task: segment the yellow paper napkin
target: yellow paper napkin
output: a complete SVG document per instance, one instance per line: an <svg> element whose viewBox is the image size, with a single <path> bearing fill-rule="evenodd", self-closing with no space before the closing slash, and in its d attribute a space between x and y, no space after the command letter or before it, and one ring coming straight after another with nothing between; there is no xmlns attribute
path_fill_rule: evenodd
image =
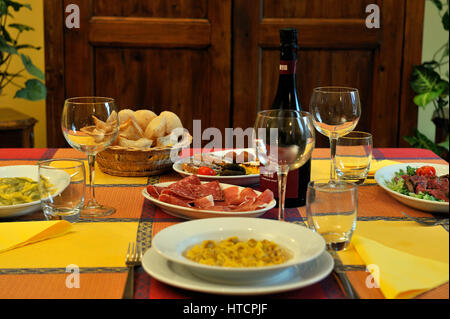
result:
<svg viewBox="0 0 450 319"><path fill-rule="evenodd" d="M378 273L373 276L386 298L411 298L445 283L449 280L449 240L448 233L441 227L424 227L412 222L386 221L367 221L357 223L357 231L353 237L350 251L345 254L350 254L352 248L367 265L375 265Z"/></svg>
<svg viewBox="0 0 450 319"><path fill-rule="evenodd" d="M73 226L69 222L62 220L58 221L44 221L0 223L0 253L16 248L38 242L47 239L56 237L65 234Z"/></svg>
<svg viewBox="0 0 450 319"><path fill-rule="evenodd" d="M382 168L387 166L396 164L400 164L401 163L397 161L387 160L372 160L368 175L370 176L374 176L376 172L377 171Z"/></svg>
<svg viewBox="0 0 450 319"><path fill-rule="evenodd" d="M10 269L33 268L64 268L70 265L76 265L80 267L125 267L124 263L127 249L129 242L136 240L137 231L139 222L96 222L94 223L77 223L73 224L69 231L62 236L38 242L32 245L28 245L0 253L0 268Z"/></svg>
<svg viewBox="0 0 450 319"><path fill-rule="evenodd" d="M330 178L330 160L317 159L319 160L313 160L311 166L311 180L326 179ZM368 175L372 177L375 175L376 171L383 167L395 164L399 164L400 162L389 160L372 160ZM373 179L366 179L364 183L370 183L372 184L377 182Z"/></svg>

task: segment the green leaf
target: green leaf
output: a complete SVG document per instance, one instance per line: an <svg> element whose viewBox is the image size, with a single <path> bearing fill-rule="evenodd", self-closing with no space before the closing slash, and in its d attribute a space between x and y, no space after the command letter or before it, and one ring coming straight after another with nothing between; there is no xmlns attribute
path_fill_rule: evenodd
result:
<svg viewBox="0 0 450 319"><path fill-rule="evenodd" d="M14 28L20 31L20 32L27 31L34 31L34 28L23 24L13 23L14 24L9 24L9 27Z"/></svg>
<svg viewBox="0 0 450 319"><path fill-rule="evenodd" d="M45 77L43 72L33 64L30 57L26 55L22 54L20 54L23 64L26 70L32 75L38 78L39 79L44 80Z"/></svg>
<svg viewBox="0 0 450 319"><path fill-rule="evenodd" d="M420 94L415 96L413 100L416 105L419 106L424 107L428 105L431 102L439 97L440 95L439 93L431 91L431 92Z"/></svg>
<svg viewBox="0 0 450 319"><path fill-rule="evenodd" d="M410 81L411 88L418 94L414 99L414 103L419 106L426 106L430 102L441 96L441 97L445 97L448 93L448 81L442 80L439 74L429 67L428 66L433 62L429 62L426 66L421 65L417 66L414 66Z"/></svg>
<svg viewBox="0 0 450 319"><path fill-rule="evenodd" d="M448 8L447 10L443 16L442 19L443 26L446 31L449 31L449 13Z"/></svg>
<svg viewBox="0 0 450 319"><path fill-rule="evenodd" d="M448 152L449 150L449 136L447 136L446 140L438 144L438 146L439 146L447 150Z"/></svg>
<svg viewBox="0 0 450 319"><path fill-rule="evenodd" d="M9 45L1 36L0 39L0 51L5 52L11 54L18 54L18 53L14 46Z"/></svg>
<svg viewBox="0 0 450 319"><path fill-rule="evenodd" d="M23 7L25 7L29 9L30 10L32 10L32 8L30 4L24 4L14 1L8 0L4 0L7 6L11 6L16 12L20 10Z"/></svg>
<svg viewBox="0 0 450 319"><path fill-rule="evenodd" d="M439 156L443 156L444 152L444 147L442 147L438 145L426 137L424 134L420 133L418 129L415 129L415 135L413 136L402 137L413 147L416 148L422 148L431 150L433 152Z"/></svg>
<svg viewBox="0 0 450 319"><path fill-rule="evenodd" d="M25 87L17 91L15 95L15 98L22 98L28 100L34 101L41 100L46 98L47 91L45 85L40 81L36 79L32 79L27 81L26 80Z"/></svg>
<svg viewBox="0 0 450 319"><path fill-rule="evenodd" d="M441 1L439 0L431 0L432 4L433 2L434 4L440 12L441 9L442 11L443 6Z"/></svg>

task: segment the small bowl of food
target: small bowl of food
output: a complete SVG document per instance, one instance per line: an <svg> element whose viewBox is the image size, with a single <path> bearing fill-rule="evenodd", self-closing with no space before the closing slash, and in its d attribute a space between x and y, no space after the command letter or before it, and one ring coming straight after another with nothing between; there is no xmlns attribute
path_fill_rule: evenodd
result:
<svg viewBox="0 0 450 319"><path fill-rule="evenodd" d="M301 225L273 220L239 217L233 218L219 218L203 219L185 222L168 227L156 234L152 241L152 247L164 258L188 268L195 275L206 280L220 283L235 284L246 284L269 280L280 275L291 267L300 266L321 256L325 250L325 242L320 235Z"/></svg>
<svg viewBox="0 0 450 319"><path fill-rule="evenodd" d="M38 166L34 165L19 165L15 166L6 166L0 167L0 218L8 218L17 217L37 211L41 209L40 193L38 187ZM42 177L46 187L50 188L56 193L60 193L67 187L70 181L70 176L66 173L62 171L56 171L51 174Z"/></svg>

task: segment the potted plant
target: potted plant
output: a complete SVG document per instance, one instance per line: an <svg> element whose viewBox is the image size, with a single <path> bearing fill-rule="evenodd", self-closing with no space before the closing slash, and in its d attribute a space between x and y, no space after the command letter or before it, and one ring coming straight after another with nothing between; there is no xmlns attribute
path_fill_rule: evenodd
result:
<svg viewBox="0 0 450 319"><path fill-rule="evenodd" d="M23 24L15 23L9 23L9 18L13 17L12 12L17 12L22 9L32 9L30 4L24 4L16 1L8 0L0 0L0 96L3 89L8 85L13 85L18 88L14 98L21 98L34 101L45 99L46 95L46 88L43 82L45 77L43 72L33 64L30 57L24 53L27 50L39 50L42 48L29 44L20 43L19 39L22 33L35 30L31 27ZM17 72L9 72L11 60L19 58L23 65L23 69ZM33 77L25 81L24 86L14 81L19 78L24 78L25 71Z"/></svg>
<svg viewBox="0 0 450 319"><path fill-rule="evenodd" d="M413 67L410 84L415 93L414 102L418 107L425 107L432 104L435 109L431 120L436 125L436 136L435 141L432 141L416 129L414 136L404 137L411 146L421 148L426 148L431 150L438 155L448 160L449 152L449 113L448 109L449 83L449 74L448 67L444 74L442 67L448 63L449 51L449 44L448 39L435 53L432 60ZM449 27L449 7L448 0L444 3L440 0L431 0L438 9L441 17L443 27L448 33Z"/></svg>

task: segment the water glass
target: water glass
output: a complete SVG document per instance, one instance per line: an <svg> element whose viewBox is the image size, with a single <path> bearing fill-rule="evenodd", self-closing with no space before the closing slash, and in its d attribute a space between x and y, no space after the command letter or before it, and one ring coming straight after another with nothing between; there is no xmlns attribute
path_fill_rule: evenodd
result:
<svg viewBox="0 0 450 319"><path fill-rule="evenodd" d="M369 171L372 158L372 151L373 147L372 136L370 133L355 131L337 139L335 162L336 162L336 173L339 179L353 182L360 184L364 182L367 177Z"/></svg>
<svg viewBox="0 0 450 319"><path fill-rule="evenodd" d="M83 162L78 160L64 159L54 159L52 160L40 161L38 164L39 180L38 184L41 198L41 205L45 216L47 220L66 220L70 222L76 222L79 220L81 209L84 203L86 182L85 173L85 167Z"/></svg>
<svg viewBox="0 0 450 319"><path fill-rule="evenodd" d="M307 193L307 201L306 206L308 227L322 236L325 240L327 245L327 249L336 251L346 249L351 241L351 238L356 226L357 213L358 207L358 189L356 184L343 181L336 181L330 184L328 180L318 180L309 182Z"/></svg>

